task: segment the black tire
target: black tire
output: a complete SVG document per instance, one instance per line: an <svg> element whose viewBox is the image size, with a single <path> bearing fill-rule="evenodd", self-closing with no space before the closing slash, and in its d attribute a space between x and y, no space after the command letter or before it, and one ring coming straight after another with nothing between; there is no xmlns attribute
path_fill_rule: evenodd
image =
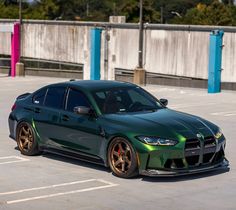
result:
<svg viewBox="0 0 236 210"><path fill-rule="evenodd" d="M26 122L21 122L17 127L17 131L16 138L17 144L19 149L23 155L31 156L39 154L40 152L38 148L38 144L36 138L34 130L30 124Z"/></svg>
<svg viewBox="0 0 236 210"><path fill-rule="evenodd" d="M132 146L129 141L124 138L119 137L115 137L112 141L109 146L108 151L108 162L111 169L114 175L115 175L122 178L129 178L134 177L138 175L138 163L136 154Z"/></svg>

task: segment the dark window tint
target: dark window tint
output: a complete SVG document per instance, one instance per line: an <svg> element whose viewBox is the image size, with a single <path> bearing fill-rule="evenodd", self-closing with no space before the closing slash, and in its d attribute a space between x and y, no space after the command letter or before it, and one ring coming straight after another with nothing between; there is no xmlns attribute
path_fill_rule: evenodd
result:
<svg viewBox="0 0 236 210"><path fill-rule="evenodd" d="M43 105L44 100L46 92L47 89L45 88L41 90L36 93L33 98L33 103L39 105Z"/></svg>
<svg viewBox="0 0 236 210"><path fill-rule="evenodd" d="M144 91L138 90L137 92L137 88L135 89L131 89L127 91L128 94L130 98L131 99L133 104L135 103L139 103L146 106L151 106L149 107L155 106L156 102L153 102L153 100L150 100L150 95L148 98L148 96Z"/></svg>
<svg viewBox="0 0 236 210"><path fill-rule="evenodd" d="M67 106L67 110L73 112L74 108L77 106L81 106L90 107L87 99L84 95L84 94L79 91L71 89L70 89L68 97Z"/></svg>
<svg viewBox="0 0 236 210"><path fill-rule="evenodd" d="M93 93L94 98L102 113L106 114L121 113L148 111L153 111L157 109L161 109L162 107L160 103L152 96L141 88L137 87L131 87L133 88L126 87L128 88L115 88L110 90L106 90Z"/></svg>
<svg viewBox="0 0 236 210"><path fill-rule="evenodd" d="M52 107L52 108L61 109L63 106L64 97L65 93L65 88L63 87L52 87L48 89L45 102L45 106Z"/></svg>

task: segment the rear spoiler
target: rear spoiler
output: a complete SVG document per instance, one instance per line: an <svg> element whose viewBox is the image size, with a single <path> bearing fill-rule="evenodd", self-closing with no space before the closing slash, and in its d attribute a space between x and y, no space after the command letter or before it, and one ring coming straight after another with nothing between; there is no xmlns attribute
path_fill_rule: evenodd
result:
<svg viewBox="0 0 236 210"><path fill-rule="evenodd" d="M25 93L23 94L18 96L16 99L17 100L25 98L30 95L32 94L30 93Z"/></svg>

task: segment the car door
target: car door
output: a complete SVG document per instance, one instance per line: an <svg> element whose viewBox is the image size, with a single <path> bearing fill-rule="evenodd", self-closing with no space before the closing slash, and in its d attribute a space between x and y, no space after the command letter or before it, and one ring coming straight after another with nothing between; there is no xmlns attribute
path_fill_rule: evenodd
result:
<svg viewBox="0 0 236 210"><path fill-rule="evenodd" d="M60 112L63 108L65 99L66 87L60 86L52 86L42 90L35 94L33 98L34 109L33 119L34 125L37 132L40 137L41 143L48 146L57 147L57 139L61 137L58 134L58 130L60 127Z"/></svg>
<svg viewBox="0 0 236 210"><path fill-rule="evenodd" d="M91 108L91 105L85 94L83 92L73 88L69 88L67 94L67 98L65 106L65 110L60 113L61 134L63 139L60 143L64 148L73 151L81 153L84 155L94 156L98 157L99 155L101 146L104 139L101 134L100 126L97 122L95 115L88 115L78 114L74 112L74 108L78 106L83 106Z"/></svg>

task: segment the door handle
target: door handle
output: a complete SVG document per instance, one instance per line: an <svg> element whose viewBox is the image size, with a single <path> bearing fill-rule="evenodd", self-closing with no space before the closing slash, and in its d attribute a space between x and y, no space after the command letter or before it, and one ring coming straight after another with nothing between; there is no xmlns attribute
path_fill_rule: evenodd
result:
<svg viewBox="0 0 236 210"><path fill-rule="evenodd" d="M41 111L41 109L39 108L35 108L34 111L36 113L40 113Z"/></svg>
<svg viewBox="0 0 236 210"><path fill-rule="evenodd" d="M63 115L61 119L63 120L61 121L69 121L69 116L65 115Z"/></svg>

